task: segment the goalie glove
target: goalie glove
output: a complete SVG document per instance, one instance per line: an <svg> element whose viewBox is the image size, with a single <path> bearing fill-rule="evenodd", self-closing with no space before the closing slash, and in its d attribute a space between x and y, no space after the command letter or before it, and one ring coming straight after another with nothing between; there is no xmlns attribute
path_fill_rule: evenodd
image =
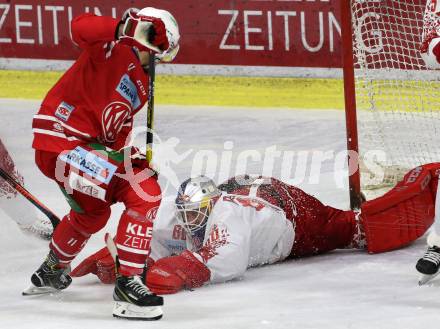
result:
<svg viewBox="0 0 440 329"><path fill-rule="evenodd" d="M146 284L150 290L157 294L173 294L185 288L193 288L202 286L206 282L210 280L210 271L204 263L195 256L198 254L195 254L187 250L178 256L173 256L160 259L148 270L146 277Z"/></svg>
<svg viewBox="0 0 440 329"><path fill-rule="evenodd" d="M121 23L122 25L122 30L119 36L119 39L121 43L138 48L141 51L148 51L161 54L169 48L169 44L166 31L165 24L160 18L148 16L138 15L139 11L130 9L124 13Z"/></svg>
<svg viewBox="0 0 440 329"><path fill-rule="evenodd" d="M100 281L106 284L114 283L116 278L116 274L115 265L112 257L106 246L104 247L81 262L78 266L74 268L70 274L71 277L81 277L86 275L90 273L94 274L98 277Z"/></svg>
<svg viewBox="0 0 440 329"><path fill-rule="evenodd" d="M74 268L70 274L71 277L80 277L84 276L88 274L95 274L102 283L106 284L110 284L115 283L116 277L116 270L114 261L107 247L104 247L81 262L78 266ZM154 264L154 260L152 258L148 258L146 263L148 268Z"/></svg>
<svg viewBox="0 0 440 329"><path fill-rule="evenodd" d="M129 146L120 150L120 152L124 154L124 157L129 157L132 166L144 170L149 169L148 177L152 177L156 179L158 179L159 174L157 170L152 168L152 166L147 161L145 154L141 152L139 148L135 146Z"/></svg>

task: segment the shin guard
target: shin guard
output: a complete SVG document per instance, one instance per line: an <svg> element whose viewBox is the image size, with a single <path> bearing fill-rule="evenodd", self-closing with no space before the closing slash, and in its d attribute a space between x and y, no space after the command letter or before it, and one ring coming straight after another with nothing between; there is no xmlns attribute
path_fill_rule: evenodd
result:
<svg viewBox="0 0 440 329"><path fill-rule="evenodd" d="M52 239L50 243L50 248L55 254L58 258L61 265L67 267L70 263L83 248L88 240L89 236L83 233L81 233L73 227L70 221L69 216L65 216L55 230Z"/></svg>
<svg viewBox="0 0 440 329"><path fill-rule="evenodd" d="M124 276L129 276L141 274L145 266L146 260L150 252L150 244L153 232L153 222L143 215L133 210L129 209L122 214L118 227L118 230L115 239L119 259L120 267L119 272Z"/></svg>

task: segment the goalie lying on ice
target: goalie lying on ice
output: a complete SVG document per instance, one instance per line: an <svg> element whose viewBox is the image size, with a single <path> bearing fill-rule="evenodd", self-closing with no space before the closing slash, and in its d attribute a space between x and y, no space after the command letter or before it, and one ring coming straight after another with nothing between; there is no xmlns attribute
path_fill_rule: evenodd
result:
<svg viewBox="0 0 440 329"><path fill-rule="evenodd" d="M151 290L159 294L175 293L184 288L200 287L207 282L222 282L242 276L249 267L278 262L287 259L315 255L342 248L364 248L371 253L389 251L406 245L423 235L433 222L435 191L436 180L431 179L436 169L440 169L440 164L429 167L418 167L409 172L395 188L380 198L366 202L362 206L361 212L345 211L323 205L320 201L299 189L272 178L242 176L232 178L217 187L209 178L201 177L186 180L181 186L172 212L165 203L155 220L151 256L147 262L146 283ZM114 262L105 247L82 262L71 274L77 277L94 272L105 284L115 280Z"/></svg>

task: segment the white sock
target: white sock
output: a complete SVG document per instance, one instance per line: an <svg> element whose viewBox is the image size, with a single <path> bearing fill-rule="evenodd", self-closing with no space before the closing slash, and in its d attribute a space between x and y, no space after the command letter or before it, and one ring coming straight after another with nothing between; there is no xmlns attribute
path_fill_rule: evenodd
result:
<svg viewBox="0 0 440 329"><path fill-rule="evenodd" d="M430 248L431 247L435 247L433 246L440 247L440 235L438 235L435 231L431 231L429 235L428 234L427 242Z"/></svg>

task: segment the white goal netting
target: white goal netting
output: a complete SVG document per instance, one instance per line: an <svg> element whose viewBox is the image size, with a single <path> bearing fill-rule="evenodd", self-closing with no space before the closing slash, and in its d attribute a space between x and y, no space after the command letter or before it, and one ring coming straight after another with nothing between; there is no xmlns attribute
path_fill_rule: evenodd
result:
<svg viewBox="0 0 440 329"><path fill-rule="evenodd" d="M421 164L440 161L440 71L428 70L420 54L420 48L425 35L436 26L436 16L427 15L425 21L425 32L423 34L426 0L352 0L353 43L354 51L355 75L360 152L368 169L363 171L362 186L373 187L394 184L406 170Z"/></svg>

